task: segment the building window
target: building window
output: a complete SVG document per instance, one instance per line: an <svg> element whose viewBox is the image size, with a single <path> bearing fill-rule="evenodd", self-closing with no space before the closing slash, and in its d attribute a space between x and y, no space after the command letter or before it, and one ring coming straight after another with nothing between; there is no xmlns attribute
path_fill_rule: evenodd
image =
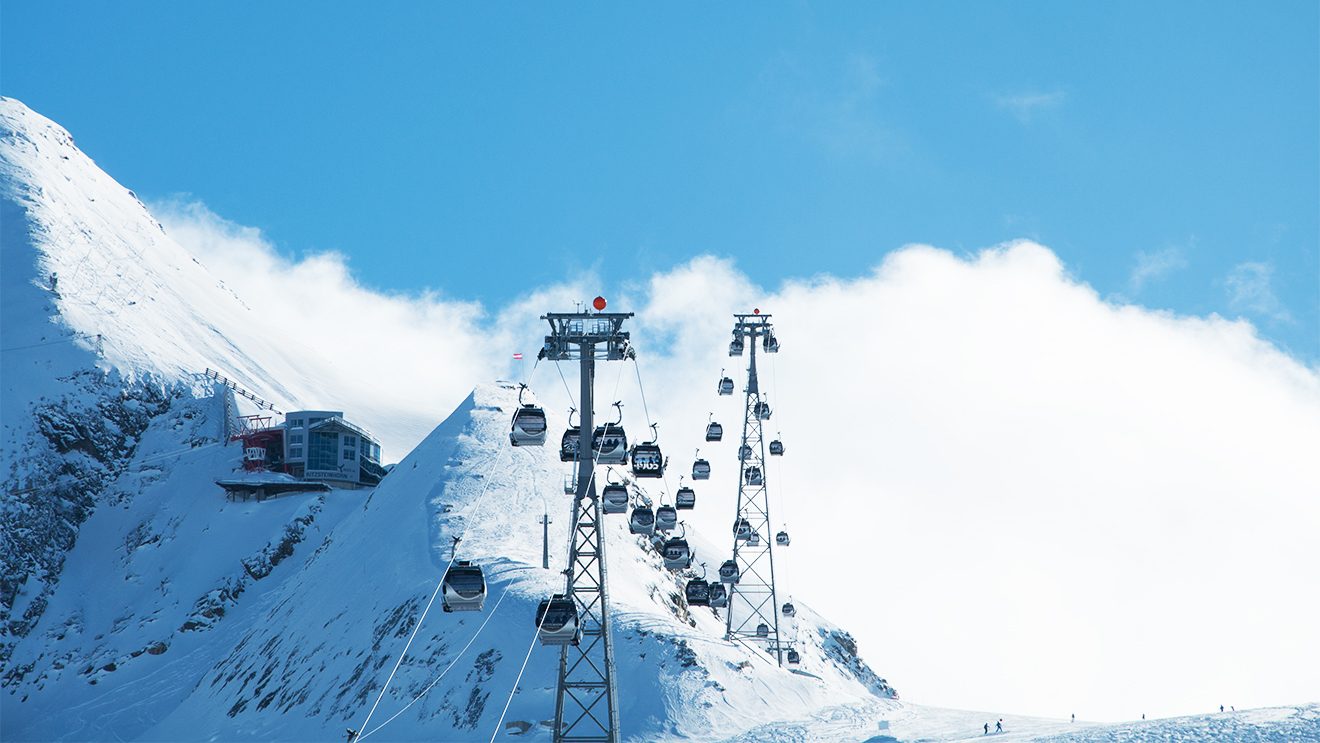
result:
<svg viewBox="0 0 1320 743"><path fill-rule="evenodd" d="M344 460L348 461L352 461L356 459L356 451L350 448L343 450L343 456Z"/></svg>
<svg viewBox="0 0 1320 743"><path fill-rule="evenodd" d="M309 426L314 425L326 419L325 416L310 416L307 420Z"/></svg>
<svg viewBox="0 0 1320 743"><path fill-rule="evenodd" d="M338 442L338 435L334 433L312 432L309 439L307 470L333 470L338 468L339 461L336 453L339 449Z"/></svg>
<svg viewBox="0 0 1320 743"><path fill-rule="evenodd" d="M298 428L303 426L303 418L293 418L289 420L289 424L291 427Z"/></svg>
<svg viewBox="0 0 1320 743"><path fill-rule="evenodd" d="M291 444L303 444L303 434L299 433L297 434L291 434L289 438Z"/></svg>
<svg viewBox="0 0 1320 743"><path fill-rule="evenodd" d="M303 454L301 446L295 446L290 448L290 451L289 455L290 459L297 459L301 458Z"/></svg>
<svg viewBox="0 0 1320 743"><path fill-rule="evenodd" d="M365 439L361 439L359 448L362 457L368 459L375 461L379 461L380 449L378 445L372 443Z"/></svg>
<svg viewBox="0 0 1320 743"><path fill-rule="evenodd" d="M345 447L355 447L357 444L356 436L345 434L344 437L344 443L343 441Z"/></svg>

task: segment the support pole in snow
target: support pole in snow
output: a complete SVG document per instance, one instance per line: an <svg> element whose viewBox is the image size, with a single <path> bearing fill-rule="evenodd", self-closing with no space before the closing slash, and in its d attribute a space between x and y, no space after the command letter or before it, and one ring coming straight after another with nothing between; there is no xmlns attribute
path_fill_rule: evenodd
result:
<svg viewBox="0 0 1320 743"><path fill-rule="evenodd" d="M543 526L543 569L549 569L548 529L548 524L553 523L546 512L541 518L540 522Z"/></svg>
<svg viewBox="0 0 1320 743"><path fill-rule="evenodd" d="M593 444L594 422L594 376L596 360L619 361L635 357L621 324L633 313L604 313L605 299L598 297L593 304L597 312L550 313L542 317L552 327L539 356L547 360L580 360L580 434L577 452L577 478L570 523L571 537L565 595L572 597L577 605L581 642L560 648L553 740L557 743L577 741L618 742L620 736L608 602L604 535L600 531L601 511L593 474L596 453Z"/></svg>

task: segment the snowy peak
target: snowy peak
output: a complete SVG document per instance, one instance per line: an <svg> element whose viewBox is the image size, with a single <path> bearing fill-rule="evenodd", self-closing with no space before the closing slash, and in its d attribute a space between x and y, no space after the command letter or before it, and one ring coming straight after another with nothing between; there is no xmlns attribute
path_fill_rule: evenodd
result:
<svg viewBox="0 0 1320 743"><path fill-rule="evenodd" d="M128 376L153 375L167 381L189 379L209 367L220 368L243 383L264 390L277 378L243 348L260 339L254 332L256 321L247 306L167 234L133 193L118 184L77 148L66 130L11 98L0 99L0 187L4 202L6 346L48 343L63 338L96 350L106 366ZM269 394L285 397L289 390L274 389ZM268 350L263 342L256 350Z"/></svg>

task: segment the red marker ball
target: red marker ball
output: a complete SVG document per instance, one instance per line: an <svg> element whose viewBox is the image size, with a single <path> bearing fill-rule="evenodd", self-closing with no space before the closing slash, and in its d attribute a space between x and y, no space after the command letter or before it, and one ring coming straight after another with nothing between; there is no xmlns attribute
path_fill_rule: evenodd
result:
<svg viewBox="0 0 1320 743"><path fill-rule="evenodd" d="M759 315L760 311L759 308L755 308L753 313Z"/></svg>
<svg viewBox="0 0 1320 743"><path fill-rule="evenodd" d="M607 304L605 299L601 296L597 296L593 301L593 307L598 311L603 311Z"/></svg>

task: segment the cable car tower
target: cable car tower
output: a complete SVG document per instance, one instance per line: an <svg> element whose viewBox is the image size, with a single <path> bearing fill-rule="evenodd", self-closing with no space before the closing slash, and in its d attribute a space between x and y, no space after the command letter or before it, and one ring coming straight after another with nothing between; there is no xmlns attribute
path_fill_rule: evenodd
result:
<svg viewBox="0 0 1320 743"><path fill-rule="evenodd" d="M598 296L593 303L597 313L549 313L541 318L552 326L539 356L550 361L580 360L580 431L578 445L576 485L571 516L572 537L564 593L576 602L581 638L578 644L564 644L560 651L553 741L557 742L594 742L617 743L620 734L606 583L605 541L600 531L601 507L593 474L595 461L593 446L593 393L596 360L619 361L636 356L629 344L629 333L621 331L622 323L634 313L603 313L606 301Z"/></svg>
<svg viewBox="0 0 1320 743"><path fill-rule="evenodd" d="M752 314L736 314L729 356L741 356L745 346L750 346L742 440L738 451L739 467L737 509L734 522L733 564L736 568L734 582L730 583L726 621L726 640L761 643L783 665L784 645L780 643L779 615L774 576L773 551L775 536L770 517L763 422L771 417L770 401L759 390L757 367L758 340L765 352L777 352L780 347L769 318L757 310Z"/></svg>

